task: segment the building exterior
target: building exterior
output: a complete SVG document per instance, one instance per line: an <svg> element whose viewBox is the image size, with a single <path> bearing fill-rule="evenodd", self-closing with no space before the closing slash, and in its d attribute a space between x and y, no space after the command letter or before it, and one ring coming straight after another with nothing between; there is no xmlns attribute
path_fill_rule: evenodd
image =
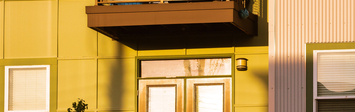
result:
<svg viewBox="0 0 355 112"><path fill-rule="evenodd" d="M169 91L174 91L175 99L165 100L164 105L175 104L174 109L178 112L203 111L196 102L200 101L198 96L204 92L209 95L211 87L223 91L214 96L221 95L218 109L229 112L313 112L333 109L333 111L349 111L353 110L354 99L352 63L355 35L355 15L355 1L351 0L253 0L247 7L251 13L256 15L257 27L256 33L250 33L236 24L242 22L236 19L236 13L231 13L231 18L211 20L190 24L179 21L184 19L154 21L160 25L143 24L139 21L152 20L140 15L155 12L153 8L139 9L139 5L125 5L126 11L138 11L134 12L115 11L105 13L123 13L128 15L115 17L131 17L130 13L139 14L138 19L126 19L122 21L117 20L114 25L121 24L117 29L103 28L99 26L90 26L90 14L101 15L86 6L95 6L97 1L93 0L0 0L0 102L0 110L7 112L19 110L37 110L55 112L65 112L78 97L84 99L89 107L88 112L143 112L162 104L149 103L149 98L169 97ZM233 1L209 2L213 5L192 5L183 10L180 6L169 3L177 12L162 12L170 16L177 14L194 16L200 14L212 13L218 15L220 9L228 15L230 10L236 12L236 6L243 1L237 0ZM229 60L226 64L222 64L226 72L213 74L202 68L208 66L208 59L224 59ZM237 58L246 58L248 70L244 71L237 71ZM144 4L144 6L161 6L165 4ZM165 64L176 60L180 60L179 64ZM340 71L347 71L340 74L341 78L334 76ZM165 93L149 96L149 92ZM121 25L129 22L134 27ZM111 8L118 6L96 6ZM99 23L104 23L108 21L93 21ZM208 6L215 9L203 9ZM162 65L153 63L161 61ZM167 87L164 89L156 89L159 87ZM328 60L327 56L335 57ZM178 22L173 24L163 22ZM198 11L192 14L187 12ZM180 72L184 74L173 75ZM131 37L122 39L120 37ZM200 28L204 30L195 30Z"/></svg>
<svg viewBox="0 0 355 112"><path fill-rule="evenodd" d="M329 103L326 107L330 107L334 109L339 109L339 104L343 109L354 110L345 104L353 105L351 98L354 94L350 92L354 87L351 81L347 84L338 85L336 82L341 82L345 83L347 79L352 79L350 74L348 78L345 71L351 71L353 65L345 64L351 60L344 61L340 61L346 57L351 55L343 55L344 57L333 58L339 60L333 61L328 60L328 66L334 66L327 68L322 68L319 57L312 57L322 52L340 52L341 50L351 52L355 44L353 43L355 38L354 33L355 27L354 20L355 2L352 0L313 0L309 1L305 0L269 0L269 79L269 112L309 112L316 111L318 105L320 111L324 111L330 108L324 108L324 102ZM320 83L324 84L328 82L329 85L324 86L329 90L327 93ZM337 66L338 62L343 66ZM328 95L322 96L323 92ZM351 89L343 89L349 87ZM351 94L343 94L349 92ZM324 76L329 77L324 79ZM321 103L319 106L317 102ZM333 104L338 104L338 106Z"/></svg>
<svg viewBox="0 0 355 112"><path fill-rule="evenodd" d="M18 70L25 70L33 67L36 73L43 72L43 74L49 74L49 79L42 79L49 82L48 99L45 109L41 108L39 110L48 110L51 112L65 112L77 98L81 98L85 100L89 107L88 112L133 112L138 111L137 100L138 78L136 77L137 71L137 59L148 58L162 59L167 57L172 59L183 58L190 58L227 57L231 58L230 69L230 74L226 74L228 79L233 79L232 84L232 91L230 109L235 112L253 111L254 112L266 112L268 107L268 92L267 88L268 78L268 68L267 13L266 9L267 1L262 1L263 8L258 19L258 36L235 35L217 33L204 40L206 44L195 42L200 40L183 40L189 44L184 47L158 49L156 48L151 48L143 42L134 43L138 48L133 48L131 44L126 43L114 40L88 27L88 18L86 12L86 6L95 6L95 0L1 0L0 3L0 68L1 79L0 88L0 97L1 101L0 110L11 109L16 110L15 107L11 107L11 98L17 98L10 94L13 88L10 84L5 86L5 80L12 81L17 78L8 74L13 74ZM237 58L248 58L248 71L237 71L234 65ZM222 45L208 46L212 42L224 43ZM36 104L23 98L18 100L31 104ZM156 43L149 41L151 43L163 45L165 41ZM23 106L23 108L29 108L33 106ZM34 66L36 65L48 65L46 66ZM192 35L198 38L199 35ZM218 35L224 35L220 38ZM20 66L24 68L15 68Z"/></svg>

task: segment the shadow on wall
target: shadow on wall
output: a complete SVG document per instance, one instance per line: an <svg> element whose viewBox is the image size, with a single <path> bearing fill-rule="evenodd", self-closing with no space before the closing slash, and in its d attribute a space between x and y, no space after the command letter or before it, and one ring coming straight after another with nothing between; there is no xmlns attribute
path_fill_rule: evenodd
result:
<svg viewBox="0 0 355 112"><path fill-rule="evenodd" d="M106 63L109 63L109 72L108 70L109 79L107 79L109 88L106 88L108 93L108 95L104 95L103 97L107 97L107 98L109 105L104 105L107 106L112 110L130 110L134 111L135 104L134 100L135 92L135 74L134 57L130 58L109 59L103 59L106 60ZM117 45L117 52L124 55L125 51L126 50L121 47L124 45Z"/></svg>
<svg viewBox="0 0 355 112"><path fill-rule="evenodd" d="M115 48L114 50L116 51L119 57L115 58L103 58L98 60L98 110L117 111L134 111L135 105L135 67L135 56L126 57L133 51L127 51L130 49L125 48L124 45L118 43L113 46L109 46ZM107 37L100 37L103 38L109 38ZM112 41L115 42L117 41Z"/></svg>
<svg viewBox="0 0 355 112"><path fill-rule="evenodd" d="M262 82L261 86L262 84L263 88L262 86L263 90L259 90L262 91L266 94L264 94L265 96L261 98L265 98L266 99L261 99L262 101L260 102L266 102L267 104L268 100L268 95L267 97L268 91L268 67L259 66L259 67L257 66L255 67L261 68L262 68L262 69L255 71L253 71L253 76L256 77L258 81Z"/></svg>

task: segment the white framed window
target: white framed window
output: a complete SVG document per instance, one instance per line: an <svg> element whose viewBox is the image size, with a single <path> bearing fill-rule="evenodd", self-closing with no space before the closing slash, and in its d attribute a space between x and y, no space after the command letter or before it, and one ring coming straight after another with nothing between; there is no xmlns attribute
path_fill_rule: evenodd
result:
<svg viewBox="0 0 355 112"><path fill-rule="evenodd" d="M32 65L28 66L5 66L5 89L4 112L49 112L49 107L50 73L50 65Z"/></svg>
<svg viewBox="0 0 355 112"><path fill-rule="evenodd" d="M355 49L350 50L314 50L313 53L313 111L316 112L330 111L334 112L338 112L351 111L355 110L355 53Z"/></svg>

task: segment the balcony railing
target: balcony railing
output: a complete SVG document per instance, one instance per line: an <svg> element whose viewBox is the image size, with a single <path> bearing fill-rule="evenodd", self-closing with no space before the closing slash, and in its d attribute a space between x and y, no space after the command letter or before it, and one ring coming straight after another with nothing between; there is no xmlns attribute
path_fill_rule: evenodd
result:
<svg viewBox="0 0 355 112"><path fill-rule="evenodd" d="M117 5L128 5L145 4L155 4L159 3L160 4L172 2L197 2L214 1L231 1L229 0L95 0L96 2L96 6L103 5L101 6Z"/></svg>

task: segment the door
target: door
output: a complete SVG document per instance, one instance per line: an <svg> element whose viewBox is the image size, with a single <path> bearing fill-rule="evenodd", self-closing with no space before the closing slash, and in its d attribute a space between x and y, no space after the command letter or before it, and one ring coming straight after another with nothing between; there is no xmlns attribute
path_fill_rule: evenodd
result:
<svg viewBox="0 0 355 112"><path fill-rule="evenodd" d="M186 107L186 112L231 112L231 78L187 78L183 79L149 79L139 80L139 93L138 100L139 98L138 109L139 112L184 112L184 108ZM186 105L184 105L184 99L186 99ZM186 83L186 86L183 85ZM186 96L185 93L186 90Z"/></svg>
<svg viewBox="0 0 355 112"><path fill-rule="evenodd" d="M184 111L183 98L184 91L183 87L184 87L183 79L149 79L145 80L139 80L139 94L138 98L139 100L138 107L139 105L138 112L182 112Z"/></svg>

